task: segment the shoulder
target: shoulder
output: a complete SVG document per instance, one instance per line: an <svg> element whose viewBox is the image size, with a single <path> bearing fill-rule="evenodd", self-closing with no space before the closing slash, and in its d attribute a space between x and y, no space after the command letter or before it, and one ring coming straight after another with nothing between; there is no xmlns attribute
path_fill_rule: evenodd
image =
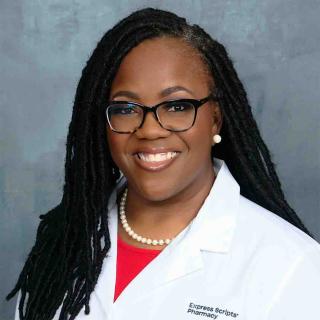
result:
<svg viewBox="0 0 320 320"><path fill-rule="evenodd" d="M320 245L312 238L285 220L242 196L240 196L239 203L239 210L237 220L237 226L235 232L231 251L233 256L238 258L251 273L250 278L255 280L262 278L277 282L281 281L290 275L291 282L297 282L300 276L311 286L314 277L320 286Z"/></svg>
<svg viewBox="0 0 320 320"><path fill-rule="evenodd" d="M249 200L244 197L240 196L239 205L239 211L236 231L234 237L232 255L241 261L249 273L251 281L260 283L264 282L267 288L270 281L282 286L280 291L286 292L291 289L295 292L304 292L309 291L308 295L316 290L320 285L320 247L319 243L303 232L280 217ZM239 257L242 252L242 258Z"/></svg>
<svg viewBox="0 0 320 320"><path fill-rule="evenodd" d="M244 197L240 195L239 204L239 211L237 225L238 226L237 230L244 242L250 242L253 246L258 245L264 247L275 247L281 250L288 250L288 252L294 255L299 254L305 254L310 251L316 253L320 257L320 245L308 235L279 216Z"/></svg>
<svg viewBox="0 0 320 320"><path fill-rule="evenodd" d="M232 257L242 264L242 270L246 270L247 296L260 301L261 305L265 305L267 300L269 319L298 319L302 318L309 319L313 318L316 309L320 284L320 245L312 238L280 217L240 195L237 225L231 253ZM289 307L293 305L297 307L293 309Z"/></svg>

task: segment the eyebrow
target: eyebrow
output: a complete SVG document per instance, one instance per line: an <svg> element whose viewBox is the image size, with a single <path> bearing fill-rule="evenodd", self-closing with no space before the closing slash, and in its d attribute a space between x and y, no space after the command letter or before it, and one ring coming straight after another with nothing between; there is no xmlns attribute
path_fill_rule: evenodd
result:
<svg viewBox="0 0 320 320"><path fill-rule="evenodd" d="M182 86L172 86L174 87L169 87L161 91L160 95L161 97L165 97L173 93L180 91L184 91L189 93L193 95L194 94L191 90L186 88Z"/></svg>
<svg viewBox="0 0 320 320"><path fill-rule="evenodd" d="M195 94L190 90L182 86L172 86L174 87L169 87L165 89L160 92L160 97L165 97L171 94L176 92L183 91L187 92L193 95ZM122 90L117 92L112 96L111 100L115 99L116 97L123 96L132 99L134 99L138 100L139 98L139 97L136 93L129 91L126 90Z"/></svg>

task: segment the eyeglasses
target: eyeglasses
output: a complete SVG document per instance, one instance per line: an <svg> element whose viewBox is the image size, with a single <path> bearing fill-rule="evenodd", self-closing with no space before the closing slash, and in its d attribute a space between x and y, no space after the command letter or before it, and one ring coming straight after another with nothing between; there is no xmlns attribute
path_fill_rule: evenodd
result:
<svg viewBox="0 0 320 320"><path fill-rule="evenodd" d="M142 127L147 113L152 112L160 125L163 128L170 131L179 132L185 131L191 128L195 122L198 108L210 100L218 101L218 97L215 93L199 100L193 99L184 99L165 101L154 106L148 107L134 102L122 101L113 101L109 102L106 108L106 117L111 130L118 133L132 133Z"/></svg>

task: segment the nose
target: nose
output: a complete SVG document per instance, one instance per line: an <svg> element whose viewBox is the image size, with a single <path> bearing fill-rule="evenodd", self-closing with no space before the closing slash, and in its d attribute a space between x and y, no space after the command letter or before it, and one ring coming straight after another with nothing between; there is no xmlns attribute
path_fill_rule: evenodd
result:
<svg viewBox="0 0 320 320"><path fill-rule="evenodd" d="M143 139L143 138L148 139L155 140L153 139L161 138L169 136L171 132L163 128L162 128L155 115L153 112L147 112L144 121L142 125L139 129L137 129L135 133L138 138Z"/></svg>

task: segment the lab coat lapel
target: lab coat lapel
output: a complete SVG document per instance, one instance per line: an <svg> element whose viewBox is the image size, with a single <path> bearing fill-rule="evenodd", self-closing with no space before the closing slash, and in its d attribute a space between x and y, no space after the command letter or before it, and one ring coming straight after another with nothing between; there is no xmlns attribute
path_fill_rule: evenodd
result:
<svg viewBox="0 0 320 320"><path fill-rule="evenodd" d="M169 246L162 251L147 267L135 277L123 291L115 302L113 303L116 276L117 236L117 227L118 223L117 212L117 206L110 207L109 226L111 242L111 247L105 260L103 266L97 285L93 293L106 316L112 318L112 314L116 314L122 310L126 310L128 305L146 297L149 293L167 283L174 280L196 271L203 267L203 262L199 246L197 242L192 242L190 235L192 223L176 237Z"/></svg>
<svg viewBox="0 0 320 320"><path fill-rule="evenodd" d="M203 267L203 262L201 252L198 243L192 242L189 236L190 230L190 225L177 236L167 248L166 248L131 281L118 298L115 303L115 308L120 310L122 308L143 299L155 290L168 283L176 280L199 270Z"/></svg>

